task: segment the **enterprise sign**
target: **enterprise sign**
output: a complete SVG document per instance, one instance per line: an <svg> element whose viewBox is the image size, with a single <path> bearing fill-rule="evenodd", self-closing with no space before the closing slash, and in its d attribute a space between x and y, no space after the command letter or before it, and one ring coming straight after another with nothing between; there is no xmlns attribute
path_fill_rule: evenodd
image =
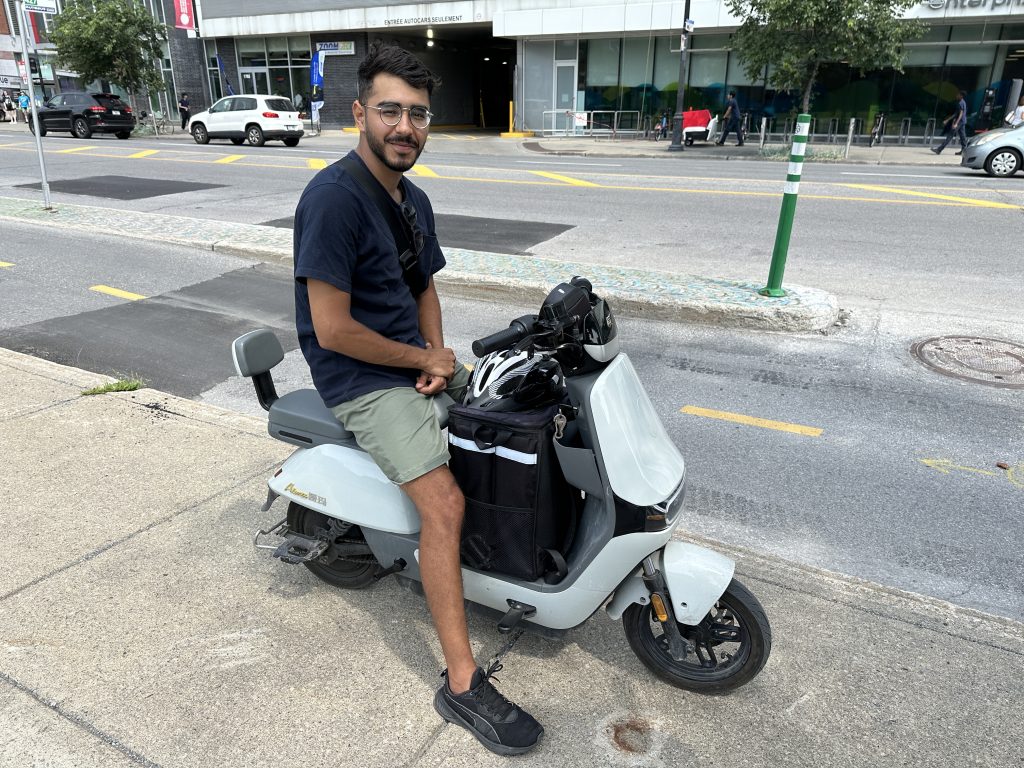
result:
<svg viewBox="0 0 1024 768"><path fill-rule="evenodd" d="M385 19L385 26L406 25L424 25L450 23L457 23L463 20L463 15L449 15L445 16L438 16L416 17L393 19ZM1024 2L1024 0L1019 1Z"/></svg>
<svg viewBox="0 0 1024 768"><path fill-rule="evenodd" d="M926 9L935 11L969 9L985 9L993 11L1015 8L1024 9L1024 0L920 0Z"/></svg>

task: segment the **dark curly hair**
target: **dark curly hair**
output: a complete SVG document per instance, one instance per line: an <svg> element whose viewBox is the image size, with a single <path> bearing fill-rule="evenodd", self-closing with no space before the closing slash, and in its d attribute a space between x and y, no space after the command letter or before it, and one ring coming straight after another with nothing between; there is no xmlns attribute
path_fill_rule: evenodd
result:
<svg viewBox="0 0 1024 768"><path fill-rule="evenodd" d="M385 44L378 40L371 45L366 56L358 67L358 97L361 102L365 102L376 76L382 73L393 75L401 79L413 88L426 90L429 96L435 87L440 86L440 80L413 54L397 46Z"/></svg>

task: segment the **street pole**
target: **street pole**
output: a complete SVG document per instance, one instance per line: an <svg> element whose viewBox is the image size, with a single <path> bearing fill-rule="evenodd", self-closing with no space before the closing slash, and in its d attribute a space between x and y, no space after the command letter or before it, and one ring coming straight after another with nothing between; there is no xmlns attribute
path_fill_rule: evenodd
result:
<svg viewBox="0 0 1024 768"><path fill-rule="evenodd" d="M768 285L759 291L760 295L771 297L783 297L787 295L782 286L782 282L787 259L802 172L802 166L806 152L811 118L811 114L801 113L797 118L787 175L774 248L769 272Z"/></svg>
<svg viewBox="0 0 1024 768"><path fill-rule="evenodd" d="M34 91L34 83L30 65L27 41L27 34L31 27L28 18L28 13L25 9L24 3L18 0L17 5L18 16L21 21L21 32L22 52L28 83L28 92L32 116L32 124L41 176L41 185L44 201L44 208L48 210L52 209L49 187L46 172L45 162L40 135L38 115Z"/></svg>
<svg viewBox="0 0 1024 768"><path fill-rule="evenodd" d="M687 45L689 31L685 25L689 25L690 0L686 0L684 11L684 28L681 35L680 48L680 58L677 95L675 111L677 118L674 123L671 142L667 148L669 152L684 151L682 140L682 119L684 104L684 98L686 78L686 67Z"/></svg>

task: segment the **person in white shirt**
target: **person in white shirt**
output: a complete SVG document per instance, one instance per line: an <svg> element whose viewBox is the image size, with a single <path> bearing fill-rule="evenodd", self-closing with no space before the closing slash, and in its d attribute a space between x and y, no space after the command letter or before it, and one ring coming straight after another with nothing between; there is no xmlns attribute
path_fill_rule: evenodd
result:
<svg viewBox="0 0 1024 768"><path fill-rule="evenodd" d="M1010 113L1006 115L1005 120L1010 126L1015 128L1024 125L1024 95L1019 100L1016 108Z"/></svg>

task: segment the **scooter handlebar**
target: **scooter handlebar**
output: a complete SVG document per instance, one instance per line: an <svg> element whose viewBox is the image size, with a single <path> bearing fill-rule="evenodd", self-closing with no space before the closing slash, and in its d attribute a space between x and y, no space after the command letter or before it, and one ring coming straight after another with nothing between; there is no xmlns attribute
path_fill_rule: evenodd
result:
<svg viewBox="0 0 1024 768"><path fill-rule="evenodd" d="M473 354L477 357L482 357L492 352L507 348L512 346L534 332L533 327L536 321L536 316L525 316L512 321L509 328L497 332L473 342L472 347Z"/></svg>

